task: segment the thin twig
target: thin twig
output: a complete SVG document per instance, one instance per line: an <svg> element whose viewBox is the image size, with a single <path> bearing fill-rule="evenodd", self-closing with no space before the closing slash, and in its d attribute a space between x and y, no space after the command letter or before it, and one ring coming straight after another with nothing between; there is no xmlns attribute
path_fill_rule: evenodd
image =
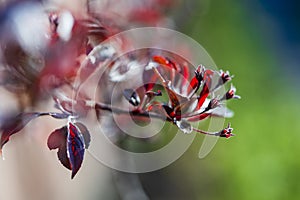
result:
<svg viewBox="0 0 300 200"><path fill-rule="evenodd" d="M216 133L207 132L205 131L194 128L193 127L193 131L203 134L208 135L216 136Z"/></svg>
<svg viewBox="0 0 300 200"><path fill-rule="evenodd" d="M116 114L124 114L141 117L154 118L164 120L168 120L167 118L161 115L154 113L144 111L140 110L135 110L129 111L125 110L102 103L97 102L94 106L94 109L98 110L102 110L109 111Z"/></svg>

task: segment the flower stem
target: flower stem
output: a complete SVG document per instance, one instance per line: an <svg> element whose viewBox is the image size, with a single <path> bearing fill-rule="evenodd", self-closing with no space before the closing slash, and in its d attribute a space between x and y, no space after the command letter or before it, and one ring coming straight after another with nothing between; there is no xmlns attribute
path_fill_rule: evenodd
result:
<svg viewBox="0 0 300 200"><path fill-rule="evenodd" d="M111 112L117 114L124 114L141 117L154 118L164 120L168 120L165 116L154 113L149 112L140 110L135 110L129 111L125 110L115 107L112 106L107 104L96 102L94 105L94 109L97 110L103 110Z"/></svg>

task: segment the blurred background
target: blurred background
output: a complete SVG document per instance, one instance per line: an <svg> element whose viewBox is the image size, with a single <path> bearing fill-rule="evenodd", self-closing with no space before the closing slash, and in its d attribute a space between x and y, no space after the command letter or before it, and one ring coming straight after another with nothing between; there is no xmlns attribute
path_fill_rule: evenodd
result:
<svg viewBox="0 0 300 200"><path fill-rule="evenodd" d="M160 191L167 199L177 190L194 199L300 199L299 171L300 161L298 157L300 136L299 114L300 108L299 104L300 40L299 2L295 0L283 1L262 0L246 1L238 1L234 0L224 1L211 0L186 3L186 14L178 14L178 19L182 31L196 40L209 52L219 68L227 69L236 76L233 81L237 88L238 94L242 96L242 100L231 102L227 105L235 111L235 115L230 121L234 127L234 132L237 136L228 140L219 140L212 153L202 160L197 159L198 150L202 139L200 135L198 139L184 156L171 166L161 171L161 173L173 172L163 184L165 187L149 187ZM174 194L173 198L183 199L184 195ZM154 195L159 199L165 199L159 195ZM144 177L151 177L150 173Z"/></svg>
<svg viewBox="0 0 300 200"><path fill-rule="evenodd" d="M238 136L228 139L219 139L217 144L211 153L203 159L198 158L199 149L203 140L203 136L198 135L189 149L182 157L168 167L157 171L134 176L113 171L105 167L91 157L87 155L80 173L73 181L69 180L69 172L60 166L56 159L55 153L50 154L44 144L36 145L37 141L31 141L25 136L18 136L6 146L6 161L0 161L0 200L37 199L92 199L131 199L130 195L126 197L119 191L126 191L121 185L131 184L137 188L138 192L144 191L150 199L197 199L212 200L241 199L245 200L260 199L268 200L285 199L300 199L300 160L298 155L300 151L299 94L300 56L300 3L295 0L259 0L245 1L229 0L225 1L215 0L181 1L169 14L176 24L175 28L196 40L204 47L214 60L219 69L228 70L235 75L233 82L237 89L237 94L243 96L241 100L229 102L228 106L235 112L235 116L229 120L234 128L234 133ZM57 128L46 120L42 119L36 123L49 124L44 129ZM24 149L30 153L30 159ZM34 177L35 172L40 175ZM32 124L37 129L38 125Z"/></svg>

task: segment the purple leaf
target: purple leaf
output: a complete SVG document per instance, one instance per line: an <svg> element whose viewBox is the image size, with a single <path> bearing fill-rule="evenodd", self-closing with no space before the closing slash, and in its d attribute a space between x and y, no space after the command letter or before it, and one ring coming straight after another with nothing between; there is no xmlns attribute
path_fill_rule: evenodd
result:
<svg viewBox="0 0 300 200"><path fill-rule="evenodd" d="M76 122L75 124L79 129L83 136L85 144L85 149L88 149L89 145L90 145L91 137L89 132L86 126L83 124L79 122Z"/></svg>
<svg viewBox="0 0 300 200"><path fill-rule="evenodd" d="M52 132L48 138L47 144L49 149L51 150L59 148L57 154L58 158L62 164L64 166L68 169L71 170L71 167L68 156L67 155L67 149L66 145L68 130L67 131L67 126L65 126Z"/></svg>
<svg viewBox="0 0 300 200"><path fill-rule="evenodd" d="M16 116L6 119L1 126L2 133L0 143L0 151L4 145L9 141L11 135L12 135L18 132L22 129L32 120L40 116L40 113L34 112L32 113L21 113Z"/></svg>
<svg viewBox="0 0 300 200"><path fill-rule="evenodd" d="M77 126L70 122L68 124L67 147L67 154L70 162L72 173L71 178L73 179L76 174L80 168L84 157L85 148L85 144L83 136L80 131L80 130Z"/></svg>
<svg viewBox="0 0 300 200"><path fill-rule="evenodd" d="M90 134L88 130L84 124L78 122L73 124L69 123L68 127L65 126L52 132L48 138L47 145L50 150L58 149L57 155L59 159L63 166L72 171L72 178L74 177L80 168L83 160L84 154L84 148L88 149L90 142Z"/></svg>

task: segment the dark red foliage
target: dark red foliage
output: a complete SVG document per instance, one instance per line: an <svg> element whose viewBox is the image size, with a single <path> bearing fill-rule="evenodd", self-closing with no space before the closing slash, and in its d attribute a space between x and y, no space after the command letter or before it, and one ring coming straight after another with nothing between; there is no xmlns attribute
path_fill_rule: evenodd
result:
<svg viewBox="0 0 300 200"><path fill-rule="evenodd" d="M85 145L85 149L88 149L89 146L91 141L91 137L89 132L87 128L83 123L78 122L74 123L75 125L76 126L77 126L83 136Z"/></svg>
<svg viewBox="0 0 300 200"><path fill-rule="evenodd" d="M202 106L209 94L209 89L206 83L203 87L203 88L200 94L197 98L198 100L196 108L196 110L199 110Z"/></svg>
<svg viewBox="0 0 300 200"><path fill-rule="evenodd" d="M70 121L68 124L67 147L67 152L69 159L71 167L72 173L71 177L73 180L73 178L76 174L80 168L83 161L83 159L85 151L85 146L84 139L78 127L73 124Z"/></svg>
<svg viewBox="0 0 300 200"><path fill-rule="evenodd" d="M210 93L210 90L212 82L212 75L215 73L211 70L207 69L204 71L204 75L203 78L204 84L201 93L200 91L200 95L197 97L198 101L196 108L196 110L199 110L202 106L206 99ZM196 72L196 76L197 78L197 74ZM202 80L202 75L201 78Z"/></svg>
<svg viewBox="0 0 300 200"><path fill-rule="evenodd" d="M0 130L2 130L1 138L0 143L0 150L1 150L3 146L7 143L12 135L18 132L22 129L32 120L40 116L40 113L32 112L34 113L21 113L16 116L5 119L1 126Z"/></svg>
<svg viewBox="0 0 300 200"><path fill-rule="evenodd" d="M75 178L74 177L80 168L82 164L84 156L85 150L89 146L90 140L90 135L88 130L83 124L78 122L73 124L74 123L69 122L68 125L56 130L50 134L47 143L49 150L58 149L57 156L60 161L67 169L72 170L71 178Z"/></svg>
<svg viewBox="0 0 300 200"><path fill-rule="evenodd" d="M48 138L47 144L49 149L51 149L49 150L58 149L57 154L58 158L62 164L64 166L68 169L71 170L71 167L67 153L66 140L68 133L67 126L65 126L52 132Z"/></svg>

